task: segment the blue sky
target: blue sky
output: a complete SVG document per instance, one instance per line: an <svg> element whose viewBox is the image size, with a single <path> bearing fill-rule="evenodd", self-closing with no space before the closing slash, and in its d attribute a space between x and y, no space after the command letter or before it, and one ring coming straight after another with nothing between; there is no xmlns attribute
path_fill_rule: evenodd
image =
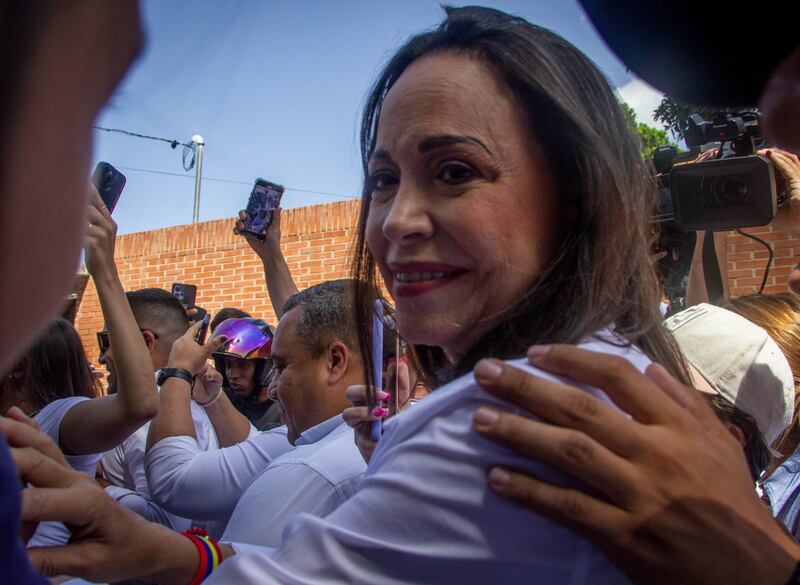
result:
<svg viewBox="0 0 800 585"><path fill-rule="evenodd" d="M98 125L188 142L193 134L203 135L205 143L200 221L234 216L245 204L253 181L259 176L287 186L283 207L289 208L357 196L360 180L357 133L359 113L366 91L385 60L409 35L435 25L443 18L440 2L424 0L342 0L334 2L251 0L142 0L142 11L147 37L145 51L98 120ZM191 222L194 191L194 171L183 171L180 147L173 151L168 144L96 131L94 159L112 162L129 180L114 215L122 234ZM575 1L511 0L483 3L521 16L561 34L593 59L645 122L658 101L659 94L632 76L605 46Z"/></svg>

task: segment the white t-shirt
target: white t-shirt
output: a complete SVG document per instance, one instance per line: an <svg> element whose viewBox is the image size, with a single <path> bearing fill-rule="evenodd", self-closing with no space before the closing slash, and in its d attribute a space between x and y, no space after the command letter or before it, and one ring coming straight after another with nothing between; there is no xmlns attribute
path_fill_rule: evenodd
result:
<svg viewBox="0 0 800 585"><path fill-rule="evenodd" d="M60 428L63 418L72 407L79 403L90 399L86 397L68 397L53 401L37 413L33 418L39 425L42 431L46 434L60 447ZM63 524L56 522L41 522L27 546L54 546L66 543L70 536L70 533ZM92 477L95 476L96 467L102 456L102 453L76 456L70 455L65 455L66 460L75 470L86 473Z"/></svg>

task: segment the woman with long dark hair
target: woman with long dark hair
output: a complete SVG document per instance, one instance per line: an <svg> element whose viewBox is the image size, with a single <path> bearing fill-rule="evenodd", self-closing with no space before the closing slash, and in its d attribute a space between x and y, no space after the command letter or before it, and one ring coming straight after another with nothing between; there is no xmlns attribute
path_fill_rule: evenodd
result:
<svg viewBox="0 0 800 585"><path fill-rule="evenodd" d="M301 517L288 527L282 547L271 556L246 553L224 563L213 582L515 583L536 581L550 583L614 583L626 580L592 545L536 515L521 510L486 488L489 464L502 464L570 482L543 464L526 460L472 433L472 417L479 407L497 403L466 375L481 357L521 358L531 343L571 342L624 357L641 370L656 359L677 376L687 380L681 359L661 325L657 288L648 253L648 220L652 207L651 189L634 136L630 135L615 96L597 67L563 38L523 20L486 8L447 9L447 18L436 30L413 37L391 58L367 99L361 134L365 179L354 266L355 276L367 284L356 307L364 325L372 323L372 301L380 276L395 301L397 330L423 358L424 369L434 393L387 424L359 492L325 519ZM193 557L181 553L187 546L175 538L171 568ZM364 326L360 342L362 356L369 356L372 342ZM366 358L365 372L369 380L373 368Z"/></svg>
<svg viewBox="0 0 800 585"><path fill-rule="evenodd" d="M17 363L2 381L2 393L0 397L0 412L5 413L13 406L20 408L24 413L39 420L46 418L58 400L65 400L69 403L95 398L100 395L99 383L92 374L80 338L72 325L62 318L57 318L44 334Z"/></svg>

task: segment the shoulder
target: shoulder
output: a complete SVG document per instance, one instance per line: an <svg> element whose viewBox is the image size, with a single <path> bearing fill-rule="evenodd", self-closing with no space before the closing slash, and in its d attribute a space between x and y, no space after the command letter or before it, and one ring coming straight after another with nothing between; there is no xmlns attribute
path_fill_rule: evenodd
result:
<svg viewBox="0 0 800 585"><path fill-rule="evenodd" d="M294 467L298 473L309 473L318 475L334 485L365 473L366 465L355 443L352 429L343 422L323 438L312 444L297 446L290 451L277 458L270 467L274 471L278 469L286 471L288 467Z"/></svg>
<svg viewBox="0 0 800 585"><path fill-rule="evenodd" d="M436 435L435 442L439 445L448 445L447 437L462 441L468 435L472 436L472 415L477 408L487 404L518 412L518 408L502 401L484 391L475 381L471 372L437 389L418 403L387 423L386 431L373 456L374 462L389 445L403 442L411 436L417 436L421 433ZM651 362L637 347L625 342L606 329L578 343L580 348L625 358L642 372ZM603 401L611 403L608 397L600 390L542 370L529 363L527 359L516 359L505 361L510 365L544 379L567 383L585 390Z"/></svg>
<svg viewBox="0 0 800 585"><path fill-rule="evenodd" d="M39 425L42 431L47 434L58 444L59 427L63 418L69 410L79 403L90 400L88 397L70 397L58 399L48 404L43 408L33 417Z"/></svg>

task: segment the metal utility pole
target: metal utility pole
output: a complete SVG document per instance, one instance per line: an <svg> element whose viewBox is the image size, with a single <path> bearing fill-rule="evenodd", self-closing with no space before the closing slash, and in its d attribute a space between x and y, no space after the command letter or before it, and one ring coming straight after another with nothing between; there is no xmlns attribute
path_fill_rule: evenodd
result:
<svg viewBox="0 0 800 585"><path fill-rule="evenodd" d="M200 195L203 157L204 140L202 136L198 135L193 135L191 140L196 146L196 174L194 200L193 219L193 223L197 223L199 216Z"/></svg>

